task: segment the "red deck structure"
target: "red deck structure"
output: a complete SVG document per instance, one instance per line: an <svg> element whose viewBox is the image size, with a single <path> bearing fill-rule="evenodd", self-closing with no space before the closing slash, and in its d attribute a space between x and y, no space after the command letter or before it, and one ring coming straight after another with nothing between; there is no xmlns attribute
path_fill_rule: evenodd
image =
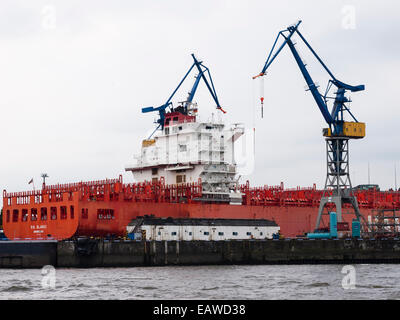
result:
<svg viewBox="0 0 400 320"><path fill-rule="evenodd" d="M158 217L189 218L266 219L275 220L281 228L281 233L287 237L294 237L313 230L317 215L319 203L323 190L317 190L315 185L311 188L284 189L284 185L251 188L248 182L239 188L243 194L242 205L232 205L225 203L213 203L200 201L202 188L201 181L176 185L166 185L162 179L156 183L146 182L142 183L124 184L121 176L117 179L45 186L42 190L12 193L3 192L3 226L5 234L9 239L66 239L79 236L103 237L108 236L125 236L127 223L138 216L151 215ZM355 191L362 215L366 218L376 209L400 209L400 192L380 191L375 190ZM354 216L344 214L344 221L350 222Z"/></svg>

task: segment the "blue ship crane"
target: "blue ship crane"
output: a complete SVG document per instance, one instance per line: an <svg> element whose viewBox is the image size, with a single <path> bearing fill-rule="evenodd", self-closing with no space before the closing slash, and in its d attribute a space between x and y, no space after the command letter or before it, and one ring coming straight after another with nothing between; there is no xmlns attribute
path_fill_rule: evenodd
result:
<svg viewBox="0 0 400 320"><path fill-rule="evenodd" d="M349 171L348 139L359 139L365 137L365 123L359 122L352 113L347 105L351 100L346 96L346 92L357 92L365 90L365 85L350 85L338 80L329 69L300 32L298 29L302 21L300 20L295 24L279 32L276 38L272 48L260 73L252 78L254 79L265 76L268 69L285 46L288 46L307 84L307 91L310 91L321 113L329 128L323 129L323 134L326 138L327 152L327 173L324 192L320 204L316 226L316 230L318 230L323 212L326 204L332 203L336 206L338 221L342 222L342 207L343 203L350 203L353 208L358 220L362 217L359 212L357 200L353 194ZM295 34L299 37L328 74L330 78L324 94L320 94L318 85L314 82L298 52L292 39ZM330 97L329 93L332 87L336 87L335 97ZM346 121L344 117L345 113L351 116L352 122ZM331 110L328 108L328 100L333 100ZM283 43L277 48L278 40L282 37ZM261 105L265 97L261 97Z"/></svg>
<svg viewBox="0 0 400 320"><path fill-rule="evenodd" d="M337 80L336 78L317 54L299 31L298 28L302 21L298 21L295 25L291 26L284 30L279 32L262 70L254 79L265 75L268 69L284 47L287 45L291 51L302 74L313 97L326 122L329 126L331 130L330 134L325 131L325 135L342 136L346 136L343 126L344 122L344 114L346 111L357 124L357 120L346 105L350 101L345 95L346 91L355 92L361 91L365 89L364 85L353 86ZM318 87L314 82L299 54L295 47L295 44L292 40L292 36L296 33L305 44L330 76L326 90L323 96L319 91ZM329 111L328 104L328 100L333 98L328 96L330 90L333 84L337 89L334 99L333 106L331 111ZM274 52L280 37L285 39L278 49ZM361 138L364 136L361 131L355 137L352 132L349 137L354 138ZM363 123L356 128L362 130Z"/></svg>
<svg viewBox="0 0 400 320"><path fill-rule="evenodd" d="M142 113L155 112L159 112L159 119L155 122L159 124L158 125L150 137L154 134L155 131L161 128L161 131L164 127L165 115L168 108L168 112L178 111L184 114L188 114L188 108L192 102L199 85L200 81L203 80L209 91L213 99L216 104L216 108L226 114L225 110L221 106L219 102L211 75L208 67L207 67L192 54L194 62L176 88L164 104L158 107L148 107L142 108ZM182 102L182 105L177 107L178 108L173 108L173 104L171 100L194 68L197 68L198 73L195 78L195 81L187 97L186 101Z"/></svg>

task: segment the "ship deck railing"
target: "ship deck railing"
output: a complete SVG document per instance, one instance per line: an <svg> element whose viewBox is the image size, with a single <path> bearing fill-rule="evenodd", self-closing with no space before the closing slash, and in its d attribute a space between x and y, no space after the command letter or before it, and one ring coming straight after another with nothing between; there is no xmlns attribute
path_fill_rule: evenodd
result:
<svg viewBox="0 0 400 320"><path fill-rule="evenodd" d="M203 186L201 179L196 182L167 185L162 178L155 182L144 181L146 182L124 184L121 176L117 179L109 179L65 184L45 185L42 189L29 191L8 193L3 190L3 205L20 205L77 200L82 201L116 201L149 202L193 203L198 202L202 198ZM317 207L325 191L317 189L315 184L311 187L303 188L299 187L285 189L283 183L276 186L250 187L248 180L246 183L238 186L236 191L242 192L242 205L271 206L292 206ZM400 209L400 191L380 191L375 189L354 191L360 208ZM327 191L324 196L330 196L332 191Z"/></svg>

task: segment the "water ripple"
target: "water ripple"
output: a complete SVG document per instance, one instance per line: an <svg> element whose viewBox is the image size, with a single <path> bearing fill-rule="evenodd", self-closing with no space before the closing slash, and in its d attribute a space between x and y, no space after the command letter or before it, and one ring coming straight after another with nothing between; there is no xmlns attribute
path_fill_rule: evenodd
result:
<svg viewBox="0 0 400 320"><path fill-rule="evenodd" d="M42 289L42 277L40 269L15 270L7 269L2 269L2 280L0 284L0 299L158 299L233 299L356 299L393 299L400 300L400 276L397 265L354 265L356 272L356 280L355 289L349 289L345 290L342 286L342 280L346 275L341 273L343 265L279 265L275 266L267 265L253 266L187 266L123 268L63 269L56 269L56 289Z"/></svg>

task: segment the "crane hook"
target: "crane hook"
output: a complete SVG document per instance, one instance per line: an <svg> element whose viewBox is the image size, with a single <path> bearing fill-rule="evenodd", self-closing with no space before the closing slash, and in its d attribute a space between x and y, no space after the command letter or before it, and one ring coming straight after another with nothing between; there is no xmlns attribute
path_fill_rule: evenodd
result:
<svg viewBox="0 0 400 320"><path fill-rule="evenodd" d="M261 103L261 118L263 118L263 109L264 101L264 97L260 97Z"/></svg>
<svg viewBox="0 0 400 320"><path fill-rule="evenodd" d="M261 118L263 118L263 114L264 100L264 77L261 77L260 80L260 93L261 109Z"/></svg>

